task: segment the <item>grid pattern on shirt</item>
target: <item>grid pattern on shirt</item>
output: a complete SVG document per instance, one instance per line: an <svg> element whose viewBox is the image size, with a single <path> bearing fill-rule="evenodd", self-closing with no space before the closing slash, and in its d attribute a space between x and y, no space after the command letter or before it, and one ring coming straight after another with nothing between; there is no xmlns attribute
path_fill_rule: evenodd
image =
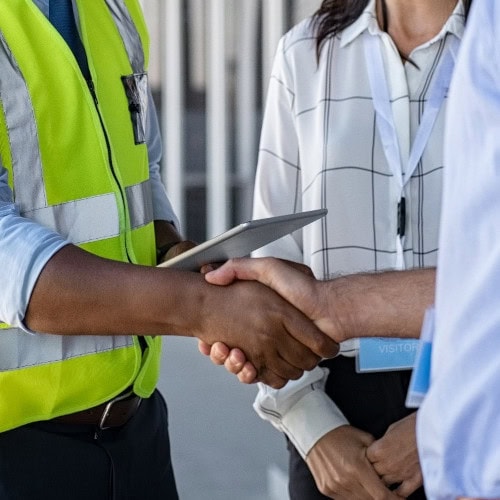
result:
<svg viewBox="0 0 500 500"><path fill-rule="evenodd" d="M306 228L299 234L281 240L261 250L259 254L275 255L306 262L320 278L342 273L388 269L396 266L397 205L402 194L389 167L381 145L367 72L362 34L345 44L342 34L326 42L318 64L315 54L315 40L307 19L288 33L280 43L268 92L268 99L262 133L254 205L254 216L258 217L323 207L330 211L325 219ZM418 166L404 190L407 212L404 251L406 267L435 266L437 252L442 173L443 105ZM410 64L404 64L386 35L380 32L393 112L403 157L407 156L427 102L430 85L453 33L444 32L433 41L415 50L411 56L418 68ZM357 20L372 29L378 29L372 15Z"/></svg>
<svg viewBox="0 0 500 500"><path fill-rule="evenodd" d="M308 226L300 233L282 239L257 252L258 255L273 255L305 262L311 266L319 278L331 274L380 269L395 266L394 236L396 231L395 208L399 193L380 146L367 77L361 34L368 29L378 33L374 17L375 0L370 0L368 7L356 22L325 46L320 62L316 65L314 40L307 21L294 29L282 40L276 58L263 127L254 203L256 216L265 216L322 206L330 208L327 219ZM326 432L347 422L341 411L324 392L322 381L327 375L318 367L277 391L260 384L255 406L261 416L286 434L303 456ZM385 36L384 43L385 70L389 75L392 102L403 153L407 153L426 104L429 83L441 60L443 48L450 44L450 37L462 38L464 26L463 5L461 0L441 33L430 42L418 48L411 56L421 70L403 64ZM405 243L407 267L435 264L441 191L443 122L443 109L421 160L405 192L408 201L407 236ZM356 342L342 342L342 355L353 356L356 351Z"/></svg>

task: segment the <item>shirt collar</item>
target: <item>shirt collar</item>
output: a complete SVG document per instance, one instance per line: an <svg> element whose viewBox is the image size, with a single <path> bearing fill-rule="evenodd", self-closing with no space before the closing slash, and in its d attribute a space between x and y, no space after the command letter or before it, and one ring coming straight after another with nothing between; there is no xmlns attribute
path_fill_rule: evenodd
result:
<svg viewBox="0 0 500 500"><path fill-rule="evenodd" d="M343 30L340 36L341 40L340 45L343 47L350 43L368 29L370 34L381 34L382 32L378 24L376 16L376 0L369 0L368 4L362 13L355 22ZM428 41L424 46L429 45L439 39L443 38L447 33L451 33L461 39L463 35L465 24L465 10L462 0L458 0L457 4L452 14L446 22L442 29L433 39Z"/></svg>
<svg viewBox="0 0 500 500"><path fill-rule="evenodd" d="M366 30L369 29L370 33L380 31L376 18L375 7L375 0L369 0L368 4L360 16L349 26L342 31L341 36L341 47L342 47L350 43L359 36Z"/></svg>

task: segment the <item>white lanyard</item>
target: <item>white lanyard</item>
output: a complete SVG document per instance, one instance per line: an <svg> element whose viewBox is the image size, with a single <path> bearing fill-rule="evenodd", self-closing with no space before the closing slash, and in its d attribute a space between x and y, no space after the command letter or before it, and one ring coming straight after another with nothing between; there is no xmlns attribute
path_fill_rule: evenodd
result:
<svg viewBox="0 0 500 500"><path fill-rule="evenodd" d="M381 50L381 40L379 36L371 35L366 31L364 35L364 45L368 74L377 120L377 126L387 161L401 192L401 198L398 207L398 236L396 241L398 253L397 262L397 269L404 269L403 248L405 210L404 188L417 166L421 158L448 90L458 47L458 39L453 38L451 46L443 56L432 85L422 118L411 149L409 159L405 170L402 163L398 136L393 116L388 85Z"/></svg>

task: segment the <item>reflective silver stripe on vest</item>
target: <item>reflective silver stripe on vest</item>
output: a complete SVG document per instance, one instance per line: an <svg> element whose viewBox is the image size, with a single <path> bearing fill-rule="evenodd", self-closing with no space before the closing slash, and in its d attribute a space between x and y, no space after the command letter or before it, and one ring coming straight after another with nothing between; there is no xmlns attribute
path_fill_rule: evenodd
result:
<svg viewBox="0 0 500 500"><path fill-rule="evenodd" d="M72 201L39 209L25 211L20 214L54 230L73 243L78 244L119 236L119 217L115 197L113 193ZM153 221L153 207L150 180L126 188L126 195L130 210L130 228L135 229L141 227Z"/></svg>
<svg viewBox="0 0 500 500"><path fill-rule="evenodd" d="M38 132L32 109L30 96L25 81L1 31L0 32L0 50L5 56L0 57L0 96L2 100L9 137L10 147L12 152L14 189L17 200L30 200L31 207L41 208L47 206L43 181ZM16 169L16 165L29 166L29 168ZM21 212L24 206L20 206Z"/></svg>
<svg viewBox="0 0 500 500"><path fill-rule="evenodd" d="M144 73L145 60L143 48L141 39L139 34L127 8L123 0L106 0L106 3L113 17L124 43L134 73Z"/></svg>
<svg viewBox="0 0 500 500"><path fill-rule="evenodd" d="M32 219L40 224L52 229L75 244L79 244L97 240L119 236L119 216L115 197L113 193L81 199L43 208L21 212L22 216Z"/></svg>
<svg viewBox="0 0 500 500"><path fill-rule="evenodd" d="M153 221L154 216L153 211L153 202L152 198L151 185L149 181L146 181L126 188L126 195L129 208L130 218L130 224L132 229L141 227Z"/></svg>
<svg viewBox="0 0 500 500"><path fill-rule="evenodd" d="M0 331L0 371L5 371L31 367L39 365L112 350L119 348L131 347L134 339L130 336L69 336L41 334L32 335L18 328L11 328Z"/></svg>

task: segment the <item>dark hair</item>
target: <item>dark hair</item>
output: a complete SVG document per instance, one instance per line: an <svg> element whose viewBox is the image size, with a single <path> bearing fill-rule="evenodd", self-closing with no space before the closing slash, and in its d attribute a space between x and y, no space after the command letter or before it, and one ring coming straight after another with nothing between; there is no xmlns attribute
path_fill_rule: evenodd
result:
<svg viewBox="0 0 500 500"><path fill-rule="evenodd" d="M323 0L322 4L314 14L312 20L317 39L317 55L319 56L322 47L327 38L334 36L341 31L349 26L356 21L368 4L369 0ZM463 0L466 18L468 14L472 0Z"/></svg>

